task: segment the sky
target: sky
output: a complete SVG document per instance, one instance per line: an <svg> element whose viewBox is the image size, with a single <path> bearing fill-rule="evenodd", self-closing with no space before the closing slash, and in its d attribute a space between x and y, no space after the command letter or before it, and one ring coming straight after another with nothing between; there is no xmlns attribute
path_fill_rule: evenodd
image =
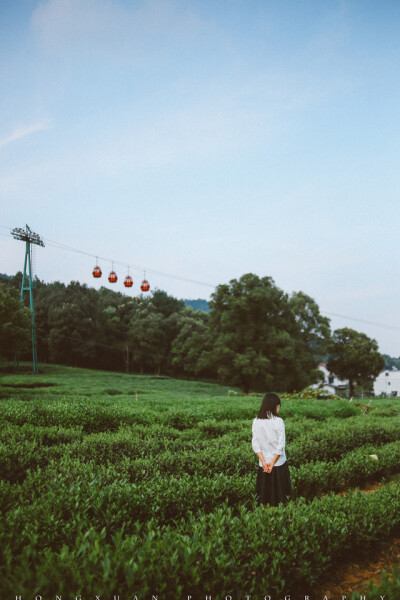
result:
<svg viewBox="0 0 400 600"><path fill-rule="evenodd" d="M376 339L381 352L400 357L400 279L396 263L400 248L400 166L400 5L399 1L343 0L107 0L1 0L0 9L0 272L12 275L23 268L24 245L10 237L10 228L28 225L45 240L45 247L35 249L35 273L42 281L79 281L94 287L111 286L106 279L113 263L120 280L112 288L121 292L128 265L135 284L130 294L137 294L144 270L152 288L162 289L179 298L209 298L216 286L250 272L271 277L287 294L301 290L316 300L322 312L331 318L331 328L351 327ZM94 280L90 272L98 261L103 271L102 280Z"/></svg>

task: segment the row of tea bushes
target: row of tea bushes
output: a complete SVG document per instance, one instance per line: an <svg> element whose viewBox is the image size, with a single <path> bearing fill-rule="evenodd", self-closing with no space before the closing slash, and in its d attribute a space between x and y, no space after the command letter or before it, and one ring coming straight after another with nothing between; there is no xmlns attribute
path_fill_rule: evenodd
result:
<svg viewBox="0 0 400 600"><path fill-rule="evenodd" d="M75 439L70 429L64 431L64 439L70 439L72 443L45 445L43 438L53 441L55 432L42 432L38 439L26 437L10 436L11 443L0 443L0 470L3 480L22 483L28 471L46 467L50 461L66 457L84 462L92 461L97 464L114 464L121 473L127 472L132 483L139 483L158 473L165 477L178 477L184 473L194 476L212 477L217 474L228 476L244 476L257 470L258 461L248 441L237 444L227 436L212 443L202 442L198 439L183 440L161 435L161 431L149 435L146 427L146 438L140 429L133 432L125 429L114 433L92 434ZM321 493L329 489L339 489L339 482L344 478L349 485L362 483L364 475L374 474L379 475L385 471L392 472L392 465L398 455L397 449L400 427L388 425L384 427L375 426L365 438L373 439L380 435L374 444L362 444L354 459L348 454L358 449L352 447L355 443L361 443L365 441L359 435L344 439L341 430L332 431L330 435L331 447L326 446L322 441L323 449L319 448L315 438L293 442L288 453L291 469L300 469L296 481L300 482L300 493L308 496L312 493ZM387 441L392 442L393 453L381 456L378 465L365 460L365 455L376 454ZM318 448L310 458L304 450L305 443L309 448ZM349 447L339 453L337 448L347 441ZM351 472L358 473L358 478L354 478ZM352 463L357 462L357 467Z"/></svg>
<svg viewBox="0 0 400 600"><path fill-rule="evenodd" d="M226 431L237 430L257 416L258 406L253 399L224 399L210 407L210 398L188 402L181 406L164 403L165 400L137 402L130 396L123 400L95 398L65 397L61 398L36 398L28 403L14 398L3 400L1 404L0 423L10 422L20 425L31 423L35 425L70 427L80 426L85 433L101 431L114 431L121 426L153 425L157 424L182 430L200 427L207 438L221 435ZM302 401L291 401L284 405L280 413L283 418L289 420L294 427L299 422L311 421L310 426L318 427L328 420L336 420L346 425L353 419L361 416L365 421L371 417L371 411L366 415L362 415L359 408L344 400L326 401L319 400L309 404ZM379 415L379 411L373 414Z"/></svg>
<svg viewBox="0 0 400 600"><path fill-rule="evenodd" d="M201 462L201 452L198 457L189 456L190 464L194 465L194 472L171 472L164 463L158 463L152 458L141 458L133 460L124 456L118 463L77 458L65 454L50 458L47 465L27 471L25 480L18 485L3 480L0 485L0 502L3 510L11 510L17 504L30 505L33 519L39 518L42 511L49 511L57 522L73 515L90 523L112 522L117 527L127 526L130 530L135 522L154 518L161 523L172 522L178 518L185 517L191 512L209 513L225 501L236 511L241 504L249 505L253 499L257 466L253 461L252 467L245 473L207 471L207 460L203 461L205 469L196 469L196 461ZM400 443L394 442L377 448L369 445L355 450L336 462L309 462L297 468L291 467L291 476L295 496L311 500L316 496L362 484L368 481L382 478L398 472L400 460ZM370 457L378 452L378 461ZM171 462L175 455L170 454Z"/></svg>
<svg viewBox="0 0 400 600"><path fill-rule="evenodd" d="M158 422L151 425L136 424L133 428L124 423L116 430L88 433L83 430L84 423L68 426L63 425L26 423L20 424L6 422L3 426L0 435L0 441L6 445L30 442L39 446L64 446L65 451L69 452L68 444L73 445L73 453L91 458L96 456L103 462L105 453L108 459L118 461L123 456L158 456L164 451L180 454L182 450L195 451L208 449L216 455L228 451L233 447L241 447L244 459L251 446L251 421L240 421L234 423L236 427L210 439L204 436L204 428L209 426L209 422L203 421L189 429L181 430ZM310 421L304 420L294 423L289 420L286 425L287 439L287 453L293 465L302 464L311 460L335 460L343 456L349 451L368 443L379 445L400 439L400 417L375 419L367 415L342 421L333 419L322 425L310 426ZM16 414L21 418L16 406ZM228 421L223 421L224 428Z"/></svg>
<svg viewBox="0 0 400 600"><path fill-rule="evenodd" d="M212 477L217 474L236 476L244 476L257 470L258 460L248 442L236 446L232 444L206 446L197 443L195 448L182 448L180 452L175 449L161 451L152 455L144 441L144 451L136 453L122 451L117 440L114 446L111 440L95 439L91 438L91 443L85 440L78 449L73 445L69 450L70 455L83 460L92 460L98 464L107 463L116 465L128 473L130 481L137 483L158 473L165 477L174 476L178 477L184 473L194 476ZM317 480L321 490L314 489L308 493L315 493L340 488L339 482L344 478L349 485L360 484L372 475L390 474L399 464L399 441L387 443L366 444L345 453L343 457L337 460L309 460L302 463L301 456L296 456L297 460L289 459L289 464L293 472L298 472L297 480L302 480L306 486ZM378 453L380 462L375 463L368 456ZM307 493L307 487L302 487L300 494ZM398 430L396 430L395 440L398 435Z"/></svg>
<svg viewBox="0 0 400 600"><path fill-rule="evenodd" d="M291 469L292 481L296 494L309 499L316 495L320 495L332 491L337 491L351 487L361 486L367 482L389 477L393 474L400 472L400 443L398 441L380 446L365 445L346 454L341 460L334 462L320 461L307 463Z"/></svg>
<svg viewBox="0 0 400 600"><path fill-rule="evenodd" d="M68 427L81 426L85 433L108 431L115 431L122 425L134 426L141 425L151 426L157 423L180 430L199 427L208 438L218 436L230 430L237 430L240 426L237 421L251 420L257 416L260 400L252 398L246 399L240 398L210 406L210 402L203 400L187 406L171 405L145 400L136 402L130 395L122 399L75 397L48 397L44 398L34 397L28 402L13 398L3 400L0 422L9 422L19 425L29 423L39 426L57 426ZM282 408L282 416L296 420L311 419L315 422L322 422L328 419L335 418L346 420L361 414L358 408L344 400L331 400L307 402L298 400L298 402L288 402Z"/></svg>
<svg viewBox="0 0 400 600"><path fill-rule="evenodd" d="M165 476L187 473L202 476L212 476L219 473L226 475L245 476L254 470L258 461L251 448L251 422L247 423L246 431L232 431L213 439L204 439L201 428L182 430L156 423L151 426L137 425L133 428L125 426L110 432L84 433L81 426L71 427L26 423L20 426L8 422L3 428L0 437L0 471L3 479L13 482L22 482L29 469L43 468L53 459L69 456L85 461L93 461L99 464L112 463L121 467L122 460L129 459L130 463L126 468L132 482L139 483L152 473L160 472ZM319 475L308 467L310 463L339 461L350 452L367 444L375 445L369 453L374 454L381 445L400 440L399 417L380 419L357 417L343 422L335 420L329 421L329 428L320 425L310 429L309 421L297 422L294 427L289 420L287 427L293 438L287 450L290 465L304 470L302 493L310 495L312 488L317 494L321 489L310 484L310 477L319 481ZM327 480L332 481L333 489L338 489L338 478L340 474L332 467L327 467L329 476ZM363 483L360 478L355 484Z"/></svg>
<svg viewBox="0 0 400 600"><path fill-rule="evenodd" d="M350 419L343 423L339 421L329 422L329 427L319 428L314 432L295 440L288 448L288 455L292 463L296 465L313 460L332 460L339 459L352 450L366 444L382 444L400 440L400 417L376 419L371 416L370 418L359 417L355 419Z"/></svg>
<svg viewBox="0 0 400 600"><path fill-rule="evenodd" d="M225 426L239 419L249 419L255 416L255 407L246 402L235 400L236 406L230 403L229 408L226 403L212 407L201 402L187 406L170 406L147 401L136 402L130 396L123 400L92 398L83 398L69 397L43 400L38 397L27 402L12 398L2 401L1 422L9 422L19 425L26 423L38 425L48 425L68 427L80 425L85 433L108 431L115 431L122 425L128 425L132 427L139 425L153 425L157 423L180 430L189 429L206 420L214 421L214 426L220 421L226 421ZM220 435L221 430L219 427L216 433Z"/></svg>
<svg viewBox="0 0 400 600"><path fill-rule="evenodd" d="M389 484L371 494L356 492L343 497L329 495L308 504L302 501L266 510L255 506L250 510L242 506L237 515L226 504L208 514L188 515L173 526L163 525L152 519L141 525L136 523L129 533L108 523L91 526L71 513L71 519L58 523L59 537L54 544L51 539L44 549L37 546L37 540L48 521L46 513L36 522L28 509L21 507L20 528L2 536L0 579L3 593L53 595L57 593L110 595L114 592L142 596L156 593L166 600L189 594L193 596L211 594L215 597L290 593L298 589L306 590L322 576L327 566L339 558L357 551L367 552L376 541L385 539L400 527L399 486ZM21 541L17 555L15 537Z"/></svg>

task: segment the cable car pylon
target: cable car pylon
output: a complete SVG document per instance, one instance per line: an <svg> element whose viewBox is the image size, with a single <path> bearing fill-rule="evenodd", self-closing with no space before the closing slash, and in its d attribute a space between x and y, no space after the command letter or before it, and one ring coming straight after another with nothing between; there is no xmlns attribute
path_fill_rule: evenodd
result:
<svg viewBox="0 0 400 600"><path fill-rule="evenodd" d="M38 234L34 233L27 224L25 230L21 228L16 228L12 229L11 233L14 238L21 241L25 241L25 257L21 288L21 303L24 304L24 291L29 291L31 315L32 345L33 367L33 372L38 373L37 347L36 340L36 332L33 297L33 288L34 286L32 272L32 250L31 245L34 244L44 247L44 243Z"/></svg>

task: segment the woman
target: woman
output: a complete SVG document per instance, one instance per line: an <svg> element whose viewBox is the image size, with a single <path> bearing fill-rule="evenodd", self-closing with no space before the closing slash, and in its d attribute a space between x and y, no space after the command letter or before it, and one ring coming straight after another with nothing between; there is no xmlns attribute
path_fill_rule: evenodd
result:
<svg viewBox="0 0 400 600"><path fill-rule="evenodd" d="M257 502L264 505L268 504L275 506L294 498L291 485L290 476L285 453L285 428L283 420L278 415L281 404L279 396L274 393L267 393L263 398L257 418L254 419L252 427L252 448L259 458L259 464L256 483L256 490Z"/></svg>

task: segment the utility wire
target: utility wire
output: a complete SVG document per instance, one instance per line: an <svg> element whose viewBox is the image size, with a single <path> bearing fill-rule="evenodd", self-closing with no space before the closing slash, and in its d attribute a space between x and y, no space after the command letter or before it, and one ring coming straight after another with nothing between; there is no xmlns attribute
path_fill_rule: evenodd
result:
<svg viewBox="0 0 400 600"><path fill-rule="evenodd" d="M367 320L353 317L349 317L344 315L322 311L320 312L323 314L338 317L363 323L384 328L391 330L396 329L396 330L400 330L400 326L391 326L386 324L382 324L377 322Z"/></svg>

